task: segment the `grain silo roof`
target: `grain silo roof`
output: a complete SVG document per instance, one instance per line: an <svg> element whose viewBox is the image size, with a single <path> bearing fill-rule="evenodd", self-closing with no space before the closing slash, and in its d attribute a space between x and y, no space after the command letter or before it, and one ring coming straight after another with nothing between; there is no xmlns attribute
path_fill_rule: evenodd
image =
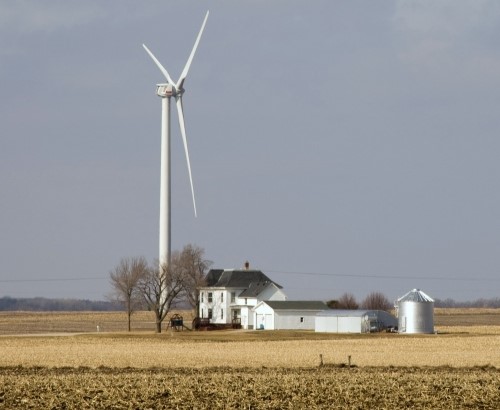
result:
<svg viewBox="0 0 500 410"><path fill-rule="evenodd" d="M397 302L434 302L434 300L428 295L419 289L413 289L398 299Z"/></svg>

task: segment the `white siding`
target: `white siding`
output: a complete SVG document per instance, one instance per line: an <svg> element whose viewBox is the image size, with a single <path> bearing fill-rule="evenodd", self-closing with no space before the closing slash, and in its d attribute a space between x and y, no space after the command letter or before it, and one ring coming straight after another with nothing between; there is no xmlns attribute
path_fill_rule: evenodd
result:
<svg viewBox="0 0 500 410"><path fill-rule="evenodd" d="M361 317L351 316L353 317L341 316L317 316L315 322L315 331L318 332L346 333L362 333L362 323L363 321Z"/></svg>
<svg viewBox="0 0 500 410"><path fill-rule="evenodd" d="M252 306L242 306L241 309L241 325L243 329L253 329L254 327L254 323L252 311Z"/></svg>
<svg viewBox="0 0 500 410"><path fill-rule="evenodd" d="M256 317L256 329L259 330L270 330L274 329L274 318L273 314L270 314L265 313L261 314L257 314Z"/></svg>
<svg viewBox="0 0 500 410"><path fill-rule="evenodd" d="M254 312L254 316L256 327L256 329L269 330L274 330L274 312L267 304L263 303L256 308Z"/></svg>
<svg viewBox="0 0 500 410"><path fill-rule="evenodd" d="M212 308L212 316L211 323L222 324L227 323L231 323L230 310L230 292L224 289L202 289L200 292L200 310L199 315L204 318L208 318L208 310ZM209 303L208 294L212 293L212 301Z"/></svg>
<svg viewBox="0 0 500 410"><path fill-rule="evenodd" d="M397 326L397 319L392 315L385 311L373 310L347 311L335 310L320 312L316 318L316 322L315 331L320 332L347 333L362 333L369 332L372 327L379 330Z"/></svg>
<svg viewBox="0 0 500 410"><path fill-rule="evenodd" d="M318 311L274 310L264 302L254 308L254 318L256 325L255 329L276 330L311 330L315 329L315 318Z"/></svg>
<svg viewBox="0 0 500 410"><path fill-rule="evenodd" d="M273 301L285 301L287 298L283 291L275 286L269 286L258 296L259 300L260 301L264 301L268 300Z"/></svg>
<svg viewBox="0 0 500 410"><path fill-rule="evenodd" d="M252 298L248 297L247 298L241 297L242 298L238 297L236 299L236 304L240 305L253 307L257 305L258 301L256 298Z"/></svg>
<svg viewBox="0 0 500 410"><path fill-rule="evenodd" d="M338 329L339 333L361 333L362 331L362 318L360 317L339 317L338 320Z"/></svg>
<svg viewBox="0 0 500 410"><path fill-rule="evenodd" d="M237 292L236 303L240 305L256 306L259 302L264 301L270 300L283 301L287 299L287 298L283 291L271 283L267 288L266 288L256 297L250 297L238 296L244 291L242 290Z"/></svg>
<svg viewBox="0 0 500 410"><path fill-rule="evenodd" d="M330 332L337 333L338 331L338 321L336 317L335 318L326 316L316 316L315 323L315 331L318 332Z"/></svg>
<svg viewBox="0 0 500 410"><path fill-rule="evenodd" d="M278 330L286 329L293 330L291 329L300 330L313 330L315 327L315 319L317 311L310 312L308 311L275 311L275 329Z"/></svg>

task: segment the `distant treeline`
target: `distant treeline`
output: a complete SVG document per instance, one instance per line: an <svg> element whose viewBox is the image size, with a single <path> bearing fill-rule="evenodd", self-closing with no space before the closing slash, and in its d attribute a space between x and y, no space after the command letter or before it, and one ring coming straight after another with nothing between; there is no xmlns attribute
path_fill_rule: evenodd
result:
<svg viewBox="0 0 500 410"><path fill-rule="evenodd" d="M500 308L500 298L483 299L482 298L472 301L459 302L449 298L443 300L439 299L435 299L434 307L445 308Z"/></svg>
<svg viewBox="0 0 500 410"><path fill-rule="evenodd" d="M8 296L0 298L0 311L116 311L123 310L123 306L118 303L109 301L97 301L74 299L51 299L39 297L31 298L13 298Z"/></svg>
<svg viewBox="0 0 500 410"><path fill-rule="evenodd" d="M40 297L30 298L14 298L6 296L0 298L0 311L119 311L124 309L123 305L117 302L107 301L97 301L77 299L52 299ZM483 299L483 298L472 301L458 301L449 298L445 299L435 299L435 307L444 308L500 308L500 298ZM189 308L183 305L176 308Z"/></svg>

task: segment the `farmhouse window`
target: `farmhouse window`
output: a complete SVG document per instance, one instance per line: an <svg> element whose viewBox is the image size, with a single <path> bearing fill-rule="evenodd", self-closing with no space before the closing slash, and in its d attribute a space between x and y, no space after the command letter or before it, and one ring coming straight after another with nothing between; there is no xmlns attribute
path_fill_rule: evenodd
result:
<svg viewBox="0 0 500 410"><path fill-rule="evenodd" d="M304 321L304 317L300 317L300 323L303 323Z"/></svg>
<svg viewBox="0 0 500 410"><path fill-rule="evenodd" d="M204 303L204 292L201 292L201 303Z"/></svg>
<svg viewBox="0 0 500 410"><path fill-rule="evenodd" d="M224 312L222 308L221 311L221 319L224 319Z"/></svg>
<svg viewBox="0 0 500 410"><path fill-rule="evenodd" d="M224 301L224 292L221 292L221 303L225 302Z"/></svg>
<svg viewBox="0 0 500 410"><path fill-rule="evenodd" d="M231 303L235 303L235 300L236 296L235 292L231 292Z"/></svg>
<svg viewBox="0 0 500 410"><path fill-rule="evenodd" d="M247 298L245 298L245 305L247 305Z"/></svg>
<svg viewBox="0 0 500 410"><path fill-rule="evenodd" d="M210 307L208 310L208 319L212 319L212 310Z"/></svg>
<svg viewBox="0 0 500 410"><path fill-rule="evenodd" d="M208 292L208 303L212 303L213 296L212 292Z"/></svg>

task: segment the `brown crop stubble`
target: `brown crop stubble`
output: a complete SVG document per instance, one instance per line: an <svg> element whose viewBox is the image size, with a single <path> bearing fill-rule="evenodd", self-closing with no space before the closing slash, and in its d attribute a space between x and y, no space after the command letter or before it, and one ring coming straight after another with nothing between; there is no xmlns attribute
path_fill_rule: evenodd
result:
<svg viewBox="0 0 500 410"><path fill-rule="evenodd" d="M141 409L152 408L158 409L177 408L183 409L232 408L272 409L331 408L335 409L356 408L469 408L500 409L500 370L489 368L458 369L454 368L346 368L334 367L312 368L259 368L152 369L26 368L12 368L0 368L0 407L12 409L19 408L90 408L94 409L111 408L120 409L137 408Z"/></svg>

